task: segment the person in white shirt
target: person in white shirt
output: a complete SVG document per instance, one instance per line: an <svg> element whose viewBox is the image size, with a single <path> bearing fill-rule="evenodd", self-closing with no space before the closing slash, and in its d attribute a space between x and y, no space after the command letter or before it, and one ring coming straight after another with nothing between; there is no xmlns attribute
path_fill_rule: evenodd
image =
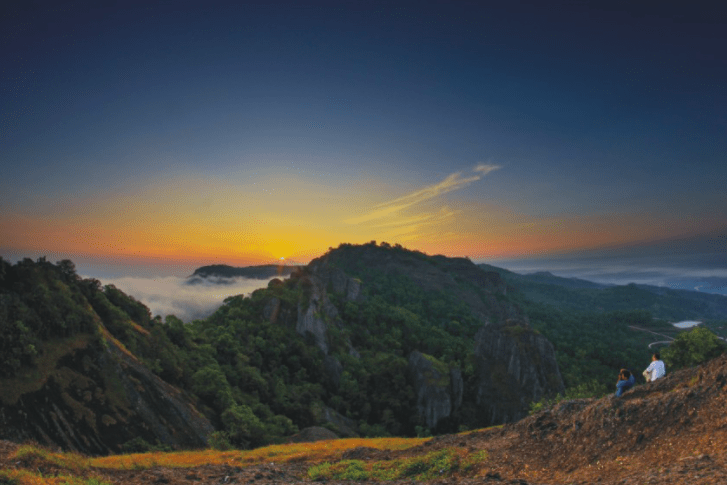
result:
<svg viewBox="0 0 727 485"><path fill-rule="evenodd" d="M651 363L643 373L644 377L645 377L647 382L650 382L659 379L665 375L665 367L664 363L660 359L660 355L658 352L653 354Z"/></svg>

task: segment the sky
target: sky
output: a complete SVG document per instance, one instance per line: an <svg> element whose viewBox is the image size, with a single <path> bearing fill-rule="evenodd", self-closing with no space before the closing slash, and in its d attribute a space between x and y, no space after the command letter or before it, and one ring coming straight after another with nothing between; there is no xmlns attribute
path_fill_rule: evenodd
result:
<svg viewBox="0 0 727 485"><path fill-rule="evenodd" d="M46 255L49 260L72 259L83 274L108 277L181 277L206 264L252 265L287 259L304 263L343 243L384 241L433 254L470 257L474 261L528 265L533 261L599 260L601 270L624 263L709 270L727 279L727 7L716 2L375 2L237 2L199 1L52 2L6 1L0 8L0 256L8 260Z"/></svg>

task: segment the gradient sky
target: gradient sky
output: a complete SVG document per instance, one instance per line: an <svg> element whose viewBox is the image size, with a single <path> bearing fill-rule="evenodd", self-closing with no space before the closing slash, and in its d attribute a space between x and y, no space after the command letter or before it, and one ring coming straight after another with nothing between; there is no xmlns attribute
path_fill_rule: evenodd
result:
<svg viewBox="0 0 727 485"><path fill-rule="evenodd" d="M298 2L114 2L30 2L22 0L0 6L2 84L0 110L0 255L8 259L45 255L108 268L125 266L163 274L187 274L200 264L261 264L284 257L302 263L343 242L385 241L424 251L479 260L539 257L676 239L718 241L709 249L727 261L727 15L718 2L536 2Z"/></svg>

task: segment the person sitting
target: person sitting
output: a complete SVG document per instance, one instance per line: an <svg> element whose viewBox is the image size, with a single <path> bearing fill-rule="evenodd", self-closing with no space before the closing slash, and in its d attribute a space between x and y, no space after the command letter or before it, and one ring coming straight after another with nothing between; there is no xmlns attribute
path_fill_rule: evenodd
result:
<svg viewBox="0 0 727 485"><path fill-rule="evenodd" d="M619 378L616 384L617 389L616 396L619 397L626 391L630 389L635 383L635 379L629 370L625 369L621 369L619 374Z"/></svg>
<svg viewBox="0 0 727 485"><path fill-rule="evenodd" d="M663 362L660 358L660 354L657 352L652 355L652 361L643 374L647 382L655 381L665 375L665 366Z"/></svg>

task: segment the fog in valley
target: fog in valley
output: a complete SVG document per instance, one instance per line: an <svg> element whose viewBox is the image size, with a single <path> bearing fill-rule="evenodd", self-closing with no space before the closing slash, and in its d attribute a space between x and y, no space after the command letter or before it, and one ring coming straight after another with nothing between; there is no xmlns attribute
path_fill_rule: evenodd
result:
<svg viewBox="0 0 727 485"><path fill-rule="evenodd" d="M188 278L175 276L155 277L127 277L108 278L101 281L105 285L114 285L119 289L143 303L150 309L153 316L159 315L163 317L167 315L174 315L187 323L195 319L207 317L219 307L227 297L241 294L248 295L256 289L266 287L270 279L226 278L195 278L195 283L191 284Z"/></svg>

